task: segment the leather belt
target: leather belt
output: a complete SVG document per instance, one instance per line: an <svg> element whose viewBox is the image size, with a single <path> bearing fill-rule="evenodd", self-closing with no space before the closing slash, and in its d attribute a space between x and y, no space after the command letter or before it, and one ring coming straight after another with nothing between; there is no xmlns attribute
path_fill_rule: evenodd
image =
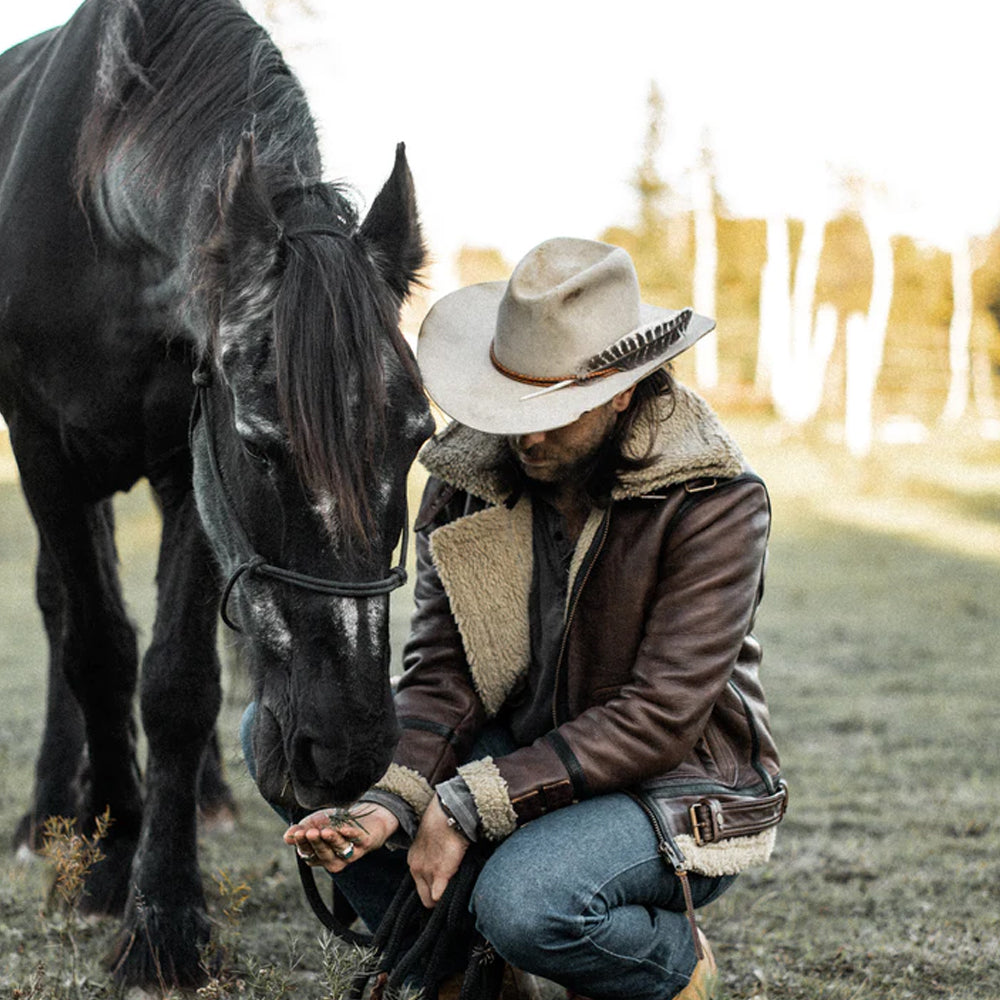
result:
<svg viewBox="0 0 1000 1000"><path fill-rule="evenodd" d="M788 794L786 785L781 781L778 792L766 798L756 798L743 801L705 798L691 805L688 812L696 845L701 845L728 838L755 834L776 825L783 817L787 807Z"/></svg>

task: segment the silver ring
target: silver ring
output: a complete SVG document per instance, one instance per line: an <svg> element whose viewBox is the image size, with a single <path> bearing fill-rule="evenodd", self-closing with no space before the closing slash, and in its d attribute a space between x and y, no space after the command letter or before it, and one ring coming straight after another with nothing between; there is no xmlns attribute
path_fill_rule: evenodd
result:
<svg viewBox="0 0 1000 1000"><path fill-rule="evenodd" d="M315 855L313 851L305 851L300 848L297 848L297 852L298 856L304 860L309 860L315 858Z"/></svg>
<svg viewBox="0 0 1000 1000"><path fill-rule="evenodd" d="M355 847L354 843L348 843L348 845L337 853L341 859L346 861L350 859L354 853Z"/></svg>

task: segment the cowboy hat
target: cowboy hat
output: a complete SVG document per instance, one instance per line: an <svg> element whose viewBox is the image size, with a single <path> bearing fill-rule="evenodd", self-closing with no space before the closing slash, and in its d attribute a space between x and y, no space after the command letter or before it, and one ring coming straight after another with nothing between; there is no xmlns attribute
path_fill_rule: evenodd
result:
<svg viewBox="0 0 1000 1000"><path fill-rule="evenodd" d="M687 309L677 311L646 304L641 300L637 276L630 255L621 248L589 240L556 237L535 247L518 263L508 281L475 284L446 295L436 303L424 319L418 339L417 360L430 398L450 417L474 429L496 434L526 434L564 426L633 385L714 329L715 321Z"/></svg>

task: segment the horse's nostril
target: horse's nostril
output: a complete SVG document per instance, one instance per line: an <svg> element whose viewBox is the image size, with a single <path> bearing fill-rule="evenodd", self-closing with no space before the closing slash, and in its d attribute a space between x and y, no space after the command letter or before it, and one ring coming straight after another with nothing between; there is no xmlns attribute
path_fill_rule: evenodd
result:
<svg viewBox="0 0 1000 1000"><path fill-rule="evenodd" d="M317 784L320 774L316 759L313 753L314 743L311 739L299 737L295 739L292 753L291 766L293 777L298 782L308 784Z"/></svg>
<svg viewBox="0 0 1000 1000"><path fill-rule="evenodd" d="M337 749L321 743L307 735L295 738L292 763L293 778L296 782L305 785L335 785L341 776L344 769L345 754Z"/></svg>

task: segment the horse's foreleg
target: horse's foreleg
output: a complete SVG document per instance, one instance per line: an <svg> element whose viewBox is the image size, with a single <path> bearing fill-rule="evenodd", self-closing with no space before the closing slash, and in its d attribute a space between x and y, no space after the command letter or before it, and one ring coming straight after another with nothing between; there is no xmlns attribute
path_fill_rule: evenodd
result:
<svg viewBox="0 0 1000 1000"><path fill-rule="evenodd" d="M39 593L52 646L53 683L49 706L49 724L62 727L71 739L66 767L75 771L79 760L77 720L62 681L76 699L86 739L88 775L84 797L74 812L85 829L92 829L96 817L108 810L113 825L100 845L104 858L90 869L81 905L94 912L120 912L124 905L132 856L138 839L142 811L132 707L138 664L136 633L126 614L118 579L112 504L109 499L90 504L77 496L72 478L51 449L35 448L30 462L20 461L24 491L41 537ZM63 781L62 802L36 802L36 808L49 812L71 806Z"/></svg>
<svg viewBox="0 0 1000 1000"><path fill-rule="evenodd" d="M46 546L41 543L36 568L36 599L42 614L49 647L49 664L44 731L35 769L35 782L30 809L20 821L13 838L14 849L40 850L45 822L52 816L74 817L78 815L79 799L79 780L85 741L83 715L64 675L62 647L65 595L56 567Z"/></svg>
<svg viewBox="0 0 1000 1000"><path fill-rule="evenodd" d="M113 966L117 978L124 983L144 985L161 981L182 986L196 985L205 978L201 955L210 935L196 853L197 777L220 705L220 669L215 646L215 624L218 602L218 583L191 495L172 503L164 501L157 616L152 641L144 659L140 699L142 719L148 742L145 813L140 841L133 868L133 886L126 912L120 945Z"/></svg>
<svg viewBox="0 0 1000 1000"><path fill-rule="evenodd" d="M126 614L118 577L112 502L108 499L86 510L97 587L86 598L71 594L67 618L68 634L65 649L74 651L64 665L64 674L82 710L86 736L87 770L78 815L85 828L93 826L95 818L107 812L112 823L100 846L104 858L89 871L81 904L84 911L96 913L120 913L124 909L133 854L138 840L142 814L141 782L136 751L136 728L132 708L138 668L138 650L135 630Z"/></svg>

